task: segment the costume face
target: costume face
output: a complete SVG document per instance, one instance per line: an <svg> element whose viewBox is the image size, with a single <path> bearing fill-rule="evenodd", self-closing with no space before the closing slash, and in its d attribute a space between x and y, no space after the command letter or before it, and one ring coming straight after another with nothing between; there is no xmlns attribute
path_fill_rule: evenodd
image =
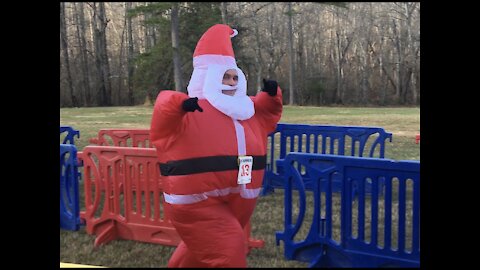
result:
<svg viewBox="0 0 480 270"><path fill-rule="evenodd" d="M223 85L236 86L238 83L238 74L236 70L234 69L230 69L226 71L223 77L222 82ZM222 90L222 93L227 95L232 96L235 94L236 90L237 89L232 89L234 90Z"/></svg>

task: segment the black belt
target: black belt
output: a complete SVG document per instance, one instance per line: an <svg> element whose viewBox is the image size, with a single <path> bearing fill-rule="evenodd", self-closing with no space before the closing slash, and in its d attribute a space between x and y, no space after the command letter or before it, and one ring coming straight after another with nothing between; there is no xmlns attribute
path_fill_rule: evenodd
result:
<svg viewBox="0 0 480 270"><path fill-rule="evenodd" d="M176 175L184 175L207 172L213 172L231 170L238 170L239 166L238 160L238 156L213 156L209 157L194 158L174 161L169 161L166 163L160 163L160 169L161 175L165 176ZM253 156L253 170L260 170L265 168L266 164L266 155L262 156Z"/></svg>

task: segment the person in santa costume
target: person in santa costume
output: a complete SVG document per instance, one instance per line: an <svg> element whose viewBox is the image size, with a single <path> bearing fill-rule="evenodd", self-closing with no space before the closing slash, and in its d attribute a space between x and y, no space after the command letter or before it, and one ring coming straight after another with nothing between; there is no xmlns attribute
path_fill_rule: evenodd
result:
<svg viewBox="0 0 480 270"><path fill-rule="evenodd" d="M160 92L155 102L150 131L150 139L157 150L163 182L165 205L173 224L182 240L172 255L168 263L168 267L246 267L246 241L243 229L250 220L261 189L266 160L267 138L268 134L274 131L282 113L282 92L274 80L264 80L264 88L254 97L249 97L246 92L247 84L245 76L241 69L237 67L231 40L238 32L226 25L218 24L208 29L199 40L193 55L193 72L188 87L188 96L184 93L166 90Z"/></svg>

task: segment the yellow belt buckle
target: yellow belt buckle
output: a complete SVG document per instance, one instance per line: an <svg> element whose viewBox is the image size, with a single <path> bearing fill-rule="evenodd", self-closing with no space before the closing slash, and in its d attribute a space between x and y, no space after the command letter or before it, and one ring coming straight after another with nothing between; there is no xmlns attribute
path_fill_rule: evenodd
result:
<svg viewBox="0 0 480 270"><path fill-rule="evenodd" d="M237 166L241 165L240 164L240 159L241 157L245 157L245 155L239 155L237 159Z"/></svg>

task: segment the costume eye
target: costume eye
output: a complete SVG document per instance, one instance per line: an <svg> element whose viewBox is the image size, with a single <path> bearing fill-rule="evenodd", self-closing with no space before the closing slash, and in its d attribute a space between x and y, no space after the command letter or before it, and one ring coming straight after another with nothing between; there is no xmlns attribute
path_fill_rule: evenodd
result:
<svg viewBox="0 0 480 270"><path fill-rule="evenodd" d="M238 81L238 76L234 76L233 79L234 81Z"/></svg>

